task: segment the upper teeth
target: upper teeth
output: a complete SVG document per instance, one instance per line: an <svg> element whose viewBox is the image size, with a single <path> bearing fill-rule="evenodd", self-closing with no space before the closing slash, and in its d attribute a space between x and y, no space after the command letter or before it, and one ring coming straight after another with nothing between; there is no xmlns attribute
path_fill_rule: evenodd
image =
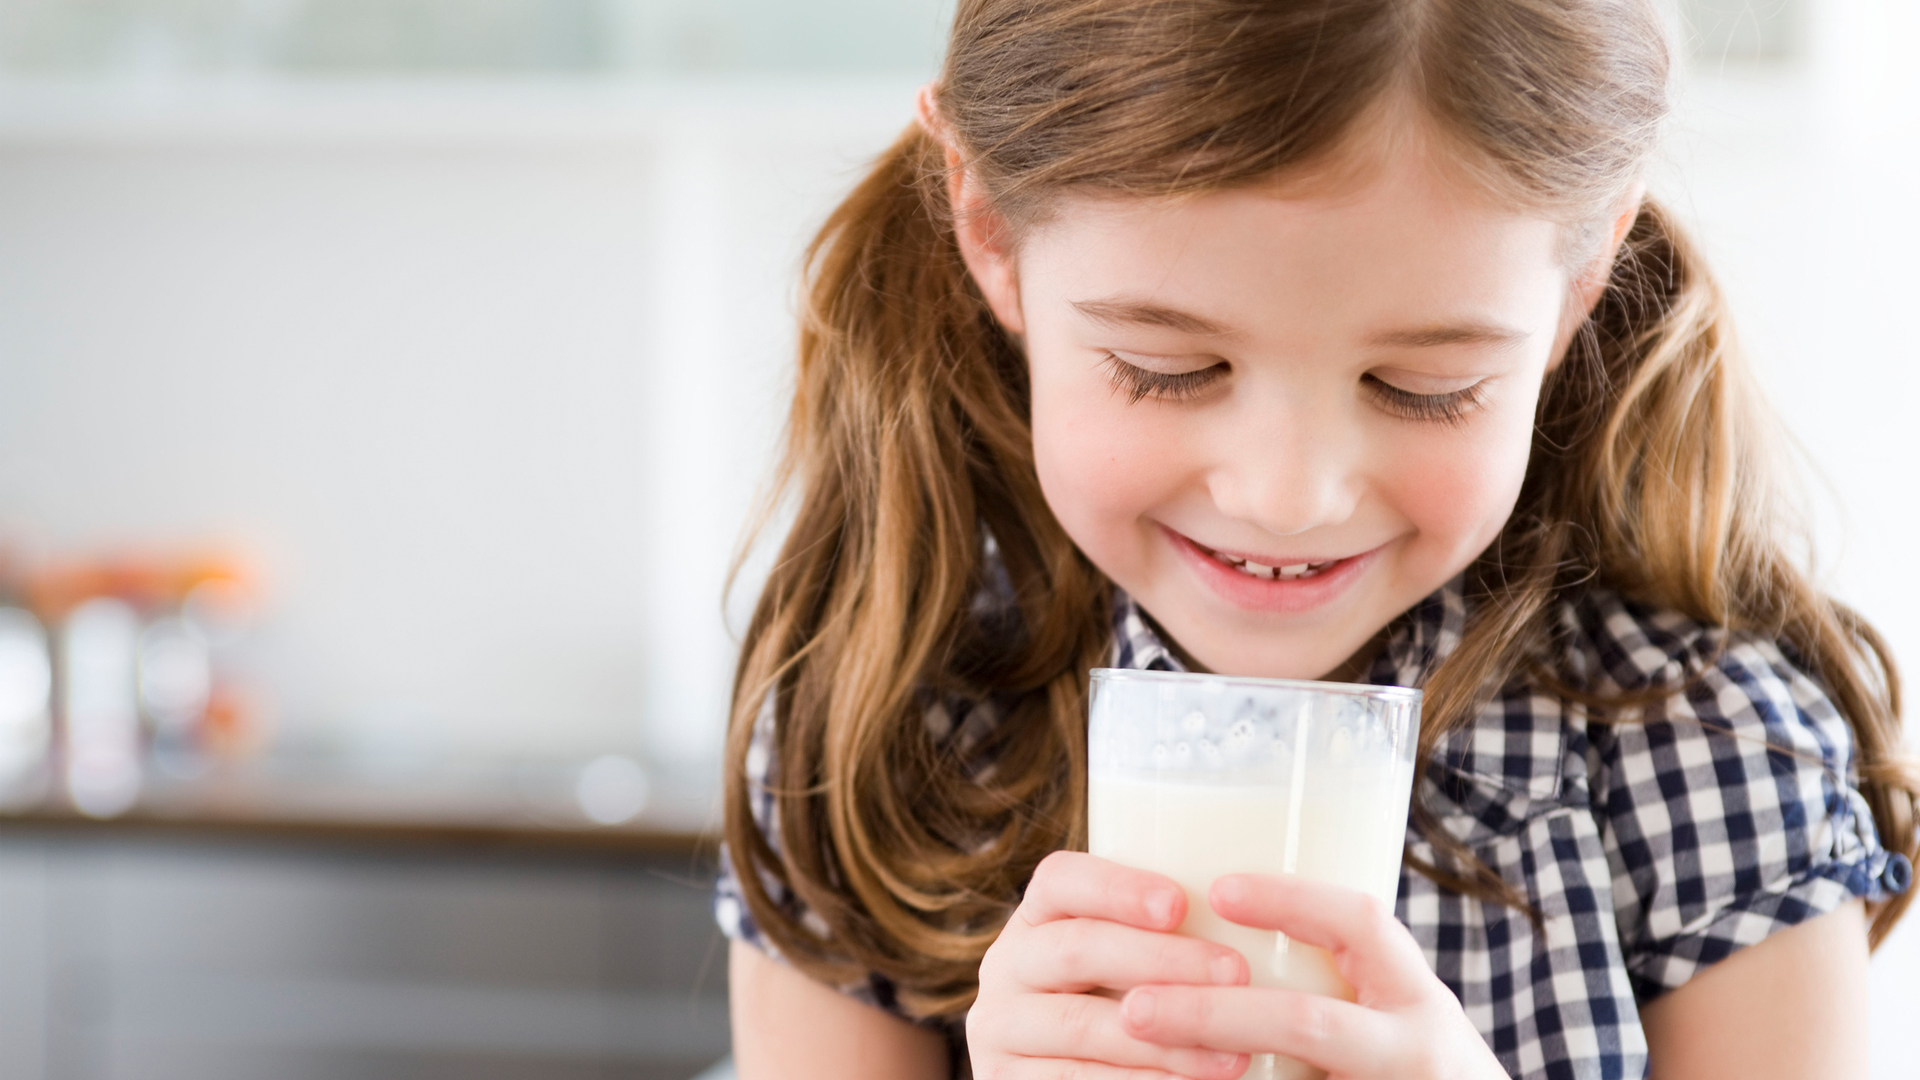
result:
<svg viewBox="0 0 1920 1080"><path fill-rule="evenodd" d="M1275 567L1237 558L1214 551L1214 558L1250 576L1267 579L1293 579L1319 572L1331 565L1333 561L1294 564Z"/></svg>

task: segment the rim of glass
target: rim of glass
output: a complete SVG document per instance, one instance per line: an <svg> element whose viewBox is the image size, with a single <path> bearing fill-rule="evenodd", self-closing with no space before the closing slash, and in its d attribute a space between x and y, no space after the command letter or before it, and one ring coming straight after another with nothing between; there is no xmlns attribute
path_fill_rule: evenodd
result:
<svg viewBox="0 0 1920 1080"><path fill-rule="evenodd" d="M1115 682L1167 682L1216 681L1231 685L1302 691L1352 697L1362 697L1385 700L1420 701L1423 692L1417 688L1326 681L1226 675L1101 667L1091 669L1090 676L1093 680Z"/></svg>

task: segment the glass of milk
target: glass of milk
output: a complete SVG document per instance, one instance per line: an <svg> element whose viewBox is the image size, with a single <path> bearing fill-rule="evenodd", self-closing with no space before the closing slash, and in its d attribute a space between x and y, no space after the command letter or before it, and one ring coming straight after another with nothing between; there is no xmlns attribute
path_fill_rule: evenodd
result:
<svg viewBox="0 0 1920 1080"><path fill-rule="evenodd" d="M1089 850L1098 857L1167 875L1186 889L1187 915L1178 932L1234 947L1249 961L1252 983L1355 998L1325 951L1222 919L1209 906L1206 895L1216 877L1241 872L1295 875L1352 888L1394 903L1408 814L1421 693L1408 688L1096 668L1092 673L1089 734ZM1254 1080L1321 1078L1321 1071L1277 1055L1257 1055L1245 1077Z"/></svg>

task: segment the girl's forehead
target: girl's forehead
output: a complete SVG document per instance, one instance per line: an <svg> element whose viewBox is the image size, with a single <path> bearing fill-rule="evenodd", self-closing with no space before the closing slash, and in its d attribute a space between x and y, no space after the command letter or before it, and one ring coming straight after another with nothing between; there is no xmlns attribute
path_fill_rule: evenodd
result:
<svg viewBox="0 0 1920 1080"><path fill-rule="evenodd" d="M1509 206L1450 177L1409 162L1375 169L1351 187L1304 189L1284 183L1217 191L1181 198L1082 196L1064 198L1048 221L1022 244L1021 271L1040 290L1076 306L1090 299L1159 298L1188 310L1212 310L1228 326L1267 315L1276 320L1376 319L1393 310L1412 307L1454 310L1472 306L1513 317L1557 306L1568 278L1560 259L1561 227L1549 220Z"/></svg>

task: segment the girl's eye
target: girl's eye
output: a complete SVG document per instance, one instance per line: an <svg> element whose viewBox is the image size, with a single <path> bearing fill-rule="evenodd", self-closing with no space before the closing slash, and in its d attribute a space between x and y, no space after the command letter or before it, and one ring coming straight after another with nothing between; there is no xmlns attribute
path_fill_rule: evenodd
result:
<svg viewBox="0 0 1920 1080"><path fill-rule="evenodd" d="M1391 412L1408 419L1434 421L1451 425L1461 423L1481 405L1481 383L1476 383L1462 389L1442 394L1418 394L1392 385L1369 373L1362 378L1379 402Z"/></svg>
<svg viewBox="0 0 1920 1080"><path fill-rule="evenodd" d="M1158 372L1129 363L1109 351L1102 362L1115 389L1126 394L1130 405L1148 397L1176 401L1193 398L1227 372L1225 363L1217 363L1209 367L1188 372L1170 373Z"/></svg>

